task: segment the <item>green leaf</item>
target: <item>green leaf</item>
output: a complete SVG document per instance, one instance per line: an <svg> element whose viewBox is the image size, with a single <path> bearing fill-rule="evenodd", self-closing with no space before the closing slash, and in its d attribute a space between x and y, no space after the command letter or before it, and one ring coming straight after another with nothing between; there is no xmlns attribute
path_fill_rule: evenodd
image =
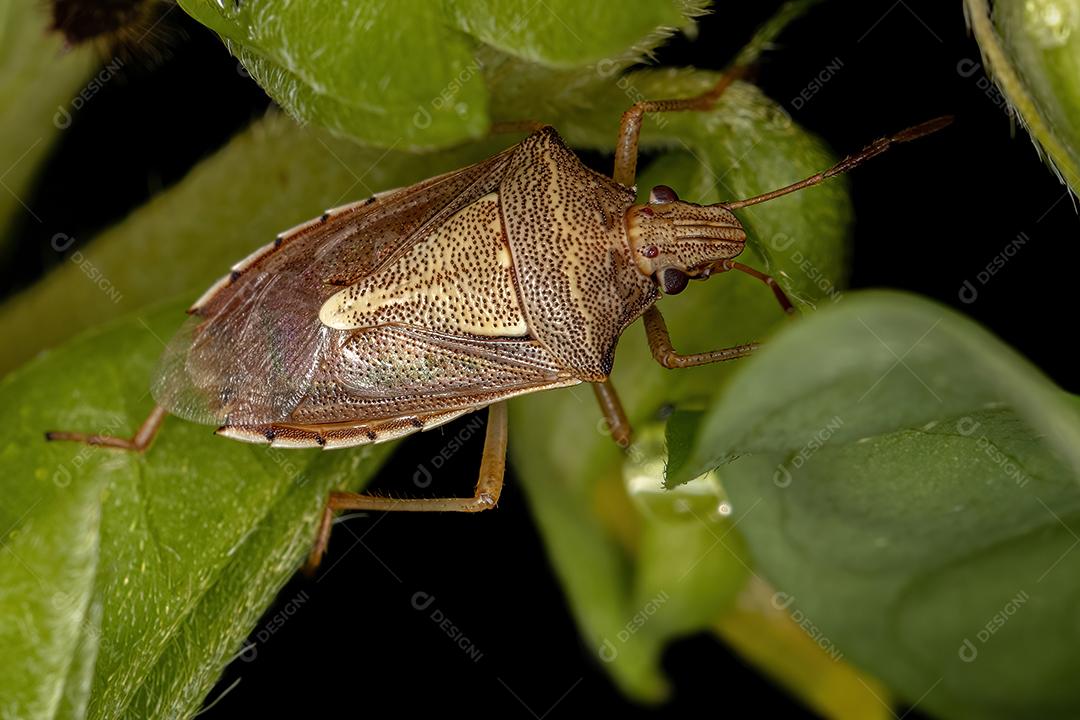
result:
<svg viewBox="0 0 1080 720"><path fill-rule="evenodd" d="M993 3L993 16L987 0L966 0L966 10L988 70L1040 150L1063 183L1067 184L1074 194L1080 193L1080 126L1076 121L1080 108L1080 0L998 0Z"/></svg>
<svg viewBox="0 0 1080 720"><path fill-rule="evenodd" d="M284 108L302 122L313 122L364 143L387 148L437 148L481 137L489 127L489 107L508 108L487 88L505 77L504 61L514 59L521 74L561 77L576 86L594 85L641 58L677 29L692 27L691 18L704 12L702 0L637 0L617 4L513 0L486 0L475 2L410 0L396 3L366 0L262 3L216 3L209 0L182 0L181 6L197 20L219 33L255 80ZM519 115L512 120L532 119L537 116ZM559 95L558 83L550 83L551 90ZM602 73L590 66L602 63Z"/></svg>
<svg viewBox="0 0 1080 720"><path fill-rule="evenodd" d="M715 624L716 633L749 664L758 668L822 716L831 720L888 720L895 717L887 700L891 694L878 681L860 672L847 663L836 648L816 634L816 627L803 617L795 618L786 611L776 592L755 577L743 590L735 607L721 616Z"/></svg>
<svg viewBox="0 0 1080 720"><path fill-rule="evenodd" d="M665 429L665 439L668 452L667 464L664 470L665 477L674 477L680 474L690 460L693 449L693 437L703 415L703 411L695 409L676 409L668 419Z"/></svg>
<svg viewBox="0 0 1080 720"><path fill-rule="evenodd" d="M1080 485L1080 402L1059 390L1022 358L969 320L931 302L896 293L875 292L853 296L844 303L791 324L740 369L702 419L690 465L678 480L737 456L719 469L758 569L786 595L785 605L797 610L852 662L881 678L904 699L943 716L1001 718L1023 715L1067 716L1080 700L1076 685L1063 670L1080 663L1073 615L1080 574Z"/></svg>
<svg viewBox="0 0 1080 720"><path fill-rule="evenodd" d="M113 58L97 77L96 84L82 87L97 60L89 46L65 50L62 37L48 28L47 4L34 2L6 2L0 5L0 175L5 191L0 193L0 246L8 241L8 229L14 217L23 212L33 213L33 209L25 205L38 169L62 131L68 127L77 111L75 104L81 105L94 95L101 84L111 78L122 61Z"/></svg>
<svg viewBox="0 0 1080 720"><path fill-rule="evenodd" d="M660 38L643 39L656 32L664 36L688 24L687 17L702 14L706 3L701 0L632 0L616 3L594 3L571 0L546 0L542 3L525 0L444 0L449 16L460 29L502 52L530 62L553 68L579 67L617 56L639 43L647 47L655 46Z"/></svg>
<svg viewBox="0 0 1080 720"><path fill-rule="evenodd" d="M0 386L0 420L6 427L0 525L15 528L0 559L3 617L15 621L2 627L5 673L0 678L0 697L25 697L26 717L53 717L66 681L73 691L63 701L71 709L84 702L92 668L89 717L177 717L194 712L244 638L308 551L326 494L333 486L362 486L388 452L387 446L334 452L274 450L216 438L211 429L169 418L153 446L143 454L43 440L46 429L66 429L125 435L132 433L153 405L146 388L164 338L183 320L182 306L174 304L148 315L130 318L75 340L7 378ZM97 646L77 647L80 635ZM91 604L101 607L99 627Z"/></svg>
<svg viewBox="0 0 1080 720"><path fill-rule="evenodd" d="M487 93L467 37L447 30L440 4L424 0L389 2L310 0L304 2L220 3L209 0L182 0L181 6L198 21L218 32L268 94L302 122L313 122L366 143L387 147L435 147L480 137L487 129Z"/></svg>
<svg viewBox="0 0 1080 720"><path fill-rule="evenodd" d="M84 707L89 689L84 681L87 651L92 654L98 628L91 598L99 556L99 530L103 482L97 477L68 487L65 477L36 461L19 468L18 431L8 436L3 452L5 472L4 502L0 508L0 527L7 529L0 539L0 664L5 669L0 678L0 693L6 718L51 718L60 716L60 708L66 706L72 716L78 716L77 708ZM14 485L9 482L15 472L23 482ZM5 420L13 420L12 414L4 407ZM27 474L36 482L25 483Z"/></svg>

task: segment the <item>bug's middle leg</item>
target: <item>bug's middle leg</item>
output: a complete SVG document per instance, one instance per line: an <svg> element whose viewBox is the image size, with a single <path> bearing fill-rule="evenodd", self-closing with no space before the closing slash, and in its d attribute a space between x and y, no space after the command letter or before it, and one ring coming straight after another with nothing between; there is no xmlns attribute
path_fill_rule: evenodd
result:
<svg viewBox="0 0 1080 720"><path fill-rule="evenodd" d="M506 405L504 401L489 406L485 440L477 485L473 497L439 498L415 498L403 499L375 496L349 492L331 492L321 517L314 545L304 568L304 573L311 574L317 568L327 547L334 514L341 510L457 512L478 512L495 507L500 496L504 481L508 423Z"/></svg>
<svg viewBox="0 0 1080 720"><path fill-rule="evenodd" d="M735 359L749 355L759 347L759 343L750 343L707 352L687 355L680 354L674 350L666 324L659 310L654 305L644 313L644 323L650 349L655 360L664 367L670 369L692 367Z"/></svg>
<svg viewBox="0 0 1080 720"><path fill-rule="evenodd" d="M603 414L606 426L616 444L624 450L628 448L632 441L632 429L616 390L609 379L602 382L592 384L599 405Z"/></svg>
<svg viewBox="0 0 1080 720"><path fill-rule="evenodd" d="M628 187L633 186L635 182L639 140L643 118L646 113L689 111L705 111L713 108L722 95L734 81L742 77L747 68L739 66L728 70L710 90L698 96L689 98L641 101L636 103L622 115L615 151L615 160L613 178L616 182Z"/></svg>

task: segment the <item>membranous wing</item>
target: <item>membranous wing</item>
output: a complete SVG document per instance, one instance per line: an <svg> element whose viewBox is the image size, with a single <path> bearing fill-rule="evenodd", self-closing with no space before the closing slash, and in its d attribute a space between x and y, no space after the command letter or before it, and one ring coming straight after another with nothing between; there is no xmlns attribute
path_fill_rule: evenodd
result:
<svg viewBox="0 0 1080 720"><path fill-rule="evenodd" d="M431 234L459 210L498 189L514 147L481 163L335 210L284 233L235 267L190 309L191 317L169 344L157 370L152 392L157 402L174 415L205 424L258 425L283 420L297 408L309 393L329 350L339 346L346 331L332 329L319 320L320 308L332 295L385 265Z"/></svg>
<svg viewBox="0 0 1080 720"><path fill-rule="evenodd" d="M554 357L535 340L473 338L446 334L411 326L391 324L335 333L329 339L330 348L311 381L307 394L287 419L290 424L310 426L334 425L346 417L356 421L371 418L417 417L449 409L476 408L498 400L541 389L576 384L579 380L565 372Z"/></svg>

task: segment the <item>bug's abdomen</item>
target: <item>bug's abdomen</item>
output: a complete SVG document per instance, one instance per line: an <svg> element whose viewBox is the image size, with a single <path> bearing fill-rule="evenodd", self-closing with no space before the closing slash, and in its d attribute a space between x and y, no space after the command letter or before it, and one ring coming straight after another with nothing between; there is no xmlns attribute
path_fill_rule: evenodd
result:
<svg viewBox="0 0 1080 720"><path fill-rule="evenodd" d="M528 329L518 298L510 253L500 214L498 193L490 193L460 210L423 240L383 267L330 297L320 309L319 317L322 323L334 329L347 330L398 323L439 332L487 337L528 337Z"/></svg>

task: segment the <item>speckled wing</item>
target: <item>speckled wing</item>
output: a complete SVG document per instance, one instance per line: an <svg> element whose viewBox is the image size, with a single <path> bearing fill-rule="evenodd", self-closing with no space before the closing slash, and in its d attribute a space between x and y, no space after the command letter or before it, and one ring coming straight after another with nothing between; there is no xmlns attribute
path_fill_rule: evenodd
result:
<svg viewBox="0 0 1080 720"><path fill-rule="evenodd" d="M282 233L276 240L239 263L190 308L191 317L170 343L157 369L152 391L157 402L174 415L205 424L257 425L284 420L308 397L316 378L325 378L326 355L358 331L330 328L319 320L320 307L334 294L386 265L440 228L448 218L497 189L516 146L481 163L357 203L329 211L321 217Z"/></svg>

